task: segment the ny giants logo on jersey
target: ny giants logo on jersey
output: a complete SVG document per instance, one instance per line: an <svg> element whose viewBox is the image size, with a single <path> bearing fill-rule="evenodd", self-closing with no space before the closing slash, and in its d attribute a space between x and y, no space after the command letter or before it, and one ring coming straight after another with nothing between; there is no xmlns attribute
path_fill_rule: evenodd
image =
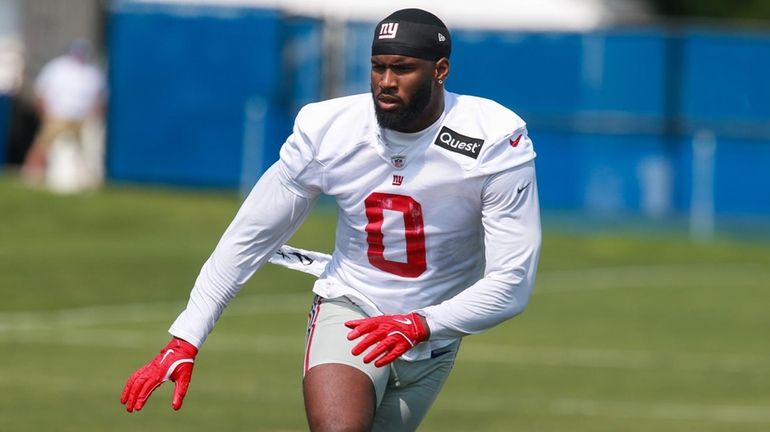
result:
<svg viewBox="0 0 770 432"><path fill-rule="evenodd" d="M404 176L398 175L393 175L392 185L395 186L401 186L403 182L404 178Z"/></svg>
<svg viewBox="0 0 770 432"><path fill-rule="evenodd" d="M399 24L397 23L383 23L381 26L378 39L394 39L396 36Z"/></svg>
<svg viewBox="0 0 770 432"><path fill-rule="evenodd" d="M446 127L443 127L438 135L434 144L447 150L466 156L477 159L483 145L484 141L483 139L469 137L458 133Z"/></svg>

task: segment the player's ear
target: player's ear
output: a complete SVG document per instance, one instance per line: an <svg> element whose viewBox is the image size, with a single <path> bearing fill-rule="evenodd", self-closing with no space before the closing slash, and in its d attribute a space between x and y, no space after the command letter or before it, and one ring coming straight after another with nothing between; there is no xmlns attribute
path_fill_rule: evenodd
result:
<svg viewBox="0 0 770 432"><path fill-rule="evenodd" d="M449 75L450 67L448 58L443 57L436 62L434 68L434 80L439 81L445 81Z"/></svg>

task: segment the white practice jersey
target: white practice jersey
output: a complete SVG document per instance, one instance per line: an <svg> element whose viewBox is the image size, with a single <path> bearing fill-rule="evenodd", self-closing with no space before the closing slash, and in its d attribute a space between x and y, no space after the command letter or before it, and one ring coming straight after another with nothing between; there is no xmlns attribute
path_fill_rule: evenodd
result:
<svg viewBox="0 0 770 432"><path fill-rule="evenodd" d="M336 241L331 260L312 290L324 298L346 296L372 315L418 311L427 317L432 339L405 354L406 360L429 357L431 349L450 343L460 336L483 331L521 312L527 304L534 281L540 247L540 224L533 148L523 121L513 112L490 100L445 92L445 109L440 119L427 129L411 135L379 128L370 94L355 95L308 105L298 114L293 132L281 149L280 160L260 179L198 277L188 306L173 325L170 333L200 346L224 308L245 281L293 234L321 193L334 197L338 206Z"/></svg>
<svg viewBox="0 0 770 432"><path fill-rule="evenodd" d="M44 102L47 115L57 119L62 119L76 121L82 121L92 114L102 101L105 90L104 79L100 70L92 64L83 63L68 55L62 55L52 60L44 66L35 83L35 92Z"/></svg>

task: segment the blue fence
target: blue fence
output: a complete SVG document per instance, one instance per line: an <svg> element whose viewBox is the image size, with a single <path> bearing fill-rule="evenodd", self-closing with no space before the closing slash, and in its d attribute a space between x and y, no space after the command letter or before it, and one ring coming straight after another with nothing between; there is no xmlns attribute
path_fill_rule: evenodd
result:
<svg viewBox="0 0 770 432"><path fill-rule="evenodd" d="M447 88L452 91L489 97L513 109L527 120L539 154L538 167L542 203L545 208L584 209L594 212L664 214L689 210L693 191L693 142L698 134L712 133L716 140L712 183L715 212L723 214L757 213L770 215L770 128L770 52L770 32L737 32L695 28L656 28L620 29L581 33L527 33L479 31L454 31L452 69ZM368 87L367 59L359 60L370 43L370 24L358 23L349 26L351 34L347 69L354 82L347 87L353 91L365 91Z"/></svg>
<svg viewBox="0 0 770 432"><path fill-rule="evenodd" d="M770 93L770 34L758 32L739 33L700 28L677 29L652 27L577 33L525 33L457 30L453 34L452 71L446 87L451 91L493 98L516 111L527 120L539 154L538 167L543 208L582 209L598 212L662 215L687 211L693 194L693 142L696 136L715 136L716 146L712 182L715 211L722 214L758 213L770 216ZM232 187L252 183L275 158L301 105L322 98L322 23L313 19L284 16L274 11L209 7L147 6L124 1L112 10L109 36L111 101L109 117L108 177L118 180ZM334 84L346 94L368 91L371 23L348 23L342 57L345 81Z"/></svg>
<svg viewBox="0 0 770 432"><path fill-rule="evenodd" d="M205 7L142 5L123 3L111 13L109 38L111 99L108 123L108 176L114 180L226 187L236 187L243 181L243 169L255 171L244 176L255 179L266 163L277 158L277 151L291 127L291 116L298 103L318 99L320 81L317 74L305 74L308 78L295 83L297 74L304 69L319 69L313 62L313 56L298 56L286 51L294 45L316 53L320 52L320 46L311 49L308 45L321 43L312 31L320 24L310 20L287 20L275 11Z"/></svg>

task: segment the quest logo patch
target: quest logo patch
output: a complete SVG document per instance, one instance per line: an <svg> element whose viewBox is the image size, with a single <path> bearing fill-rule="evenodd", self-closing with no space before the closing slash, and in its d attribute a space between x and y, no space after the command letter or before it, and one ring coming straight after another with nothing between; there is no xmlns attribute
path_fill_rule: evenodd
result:
<svg viewBox="0 0 770 432"><path fill-rule="evenodd" d="M447 127L443 127L438 135L434 144L447 150L475 159L477 159L485 140L469 137L458 133L452 130Z"/></svg>

